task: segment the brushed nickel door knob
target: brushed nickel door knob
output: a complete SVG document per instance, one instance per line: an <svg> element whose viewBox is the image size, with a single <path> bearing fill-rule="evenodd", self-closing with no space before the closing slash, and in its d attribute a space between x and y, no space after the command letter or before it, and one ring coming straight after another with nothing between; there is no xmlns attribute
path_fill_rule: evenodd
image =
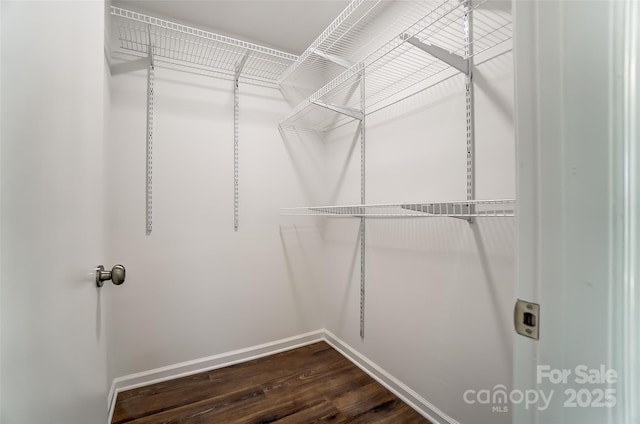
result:
<svg viewBox="0 0 640 424"><path fill-rule="evenodd" d="M112 280L113 284L118 285L122 285L125 281L126 275L126 271L123 265L118 264L114 265L111 271L105 271L104 265L99 265L96 270L96 283L97 287L101 287L104 285L104 281Z"/></svg>

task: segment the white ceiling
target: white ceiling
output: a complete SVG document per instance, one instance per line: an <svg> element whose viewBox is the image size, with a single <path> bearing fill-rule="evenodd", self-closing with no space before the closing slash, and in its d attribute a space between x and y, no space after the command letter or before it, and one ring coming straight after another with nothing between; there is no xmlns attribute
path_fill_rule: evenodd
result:
<svg viewBox="0 0 640 424"><path fill-rule="evenodd" d="M114 5L161 17L240 39L296 54L301 54L350 2L349 0L175 0L120 0L112 2Z"/></svg>

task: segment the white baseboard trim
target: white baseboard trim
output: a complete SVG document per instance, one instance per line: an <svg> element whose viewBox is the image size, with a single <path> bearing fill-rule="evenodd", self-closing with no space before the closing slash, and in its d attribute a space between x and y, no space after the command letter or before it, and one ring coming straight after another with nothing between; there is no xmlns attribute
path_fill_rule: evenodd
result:
<svg viewBox="0 0 640 424"><path fill-rule="evenodd" d="M109 393L108 404L109 411L108 418L110 424L112 420L117 394L120 392L203 372L225 367L275 354L325 340L323 330L315 331L263 344L194 360L184 362L120 377L114 379Z"/></svg>
<svg viewBox="0 0 640 424"><path fill-rule="evenodd" d="M108 424L112 420L117 393L169 380L229 366L294 349L320 341L324 341L422 415L435 424L459 424L459 422L450 417L426 400L413 390L327 330L323 329L263 344L207 357L154 369L121 377L115 378L112 383L108 399L109 419Z"/></svg>
<svg viewBox="0 0 640 424"><path fill-rule="evenodd" d="M324 328L324 340L336 350L370 376L393 393L419 413L430 421L435 424L460 424L458 421L452 418L436 407L406 385L349 345Z"/></svg>

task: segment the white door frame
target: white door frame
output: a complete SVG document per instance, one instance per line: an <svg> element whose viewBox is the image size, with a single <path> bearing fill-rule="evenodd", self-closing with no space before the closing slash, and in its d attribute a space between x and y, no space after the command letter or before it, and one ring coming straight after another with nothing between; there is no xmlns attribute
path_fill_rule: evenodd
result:
<svg viewBox="0 0 640 424"><path fill-rule="evenodd" d="M640 422L640 354L640 126L638 122L640 115L640 5L637 1L627 0L613 3L615 22L619 23L615 35L614 66L621 68L612 84L613 96L615 100L613 138L617 173L614 182L615 197L621 200L611 204L617 218L614 223L616 240L611 278L622 284L617 285L614 294L611 346L618 347L611 353L616 366L626 378L621 381L619 393L620 407L613 416L614 422Z"/></svg>
<svg viewBox="0 0 640 424"><path fill-rule="evenodd" d="M539 342L519 336L514 340L514 389L546 389L537 382L536 367L558 357L558 363L579 364L587 355L571 351L565 338L574 328L558 320L568 316L558 309L583 310L587 307L575 308L575 302L591 302L591 313L586 319L594 321L594 315L604 322L596 336L603 338L595 343L608 343L609 351L601 355L602 362L615 369L620 377L618 384L610 386L616 390L617 407L607 410L602 416L610 423L640 422L640 406L635 403L640 398L640 133L637 122L640 114L640 5L634 0L604 0L599 2L573 2L572 5L560 1L514 1L515 92L516 91L517 189L518 190L517 296L532 302L554 299L553 306L541 304L541 340ZM608 222L594 220L598 232L608 235L600 260L608 281L597 280L595 284L609 293L599 301L588 298L588 289L581 291L580 281L574 281L576 252L579 252L581 241L571 235L575 234L575 218L589 222L589 217L577 217L574 201L582 195L577 192L569 169L575 163L577 172L584 172L584 152L577 152L575 139L571 140L574 128L599 126L608 130L608 137L592 140L584 138L586 150L599 143L594 151L608 148L608 162L605 154L599 170L608 169L609 187L594 190L603 211L600 216L609 216ZM560 407L551 413L513 405L513 422L518 424L549 423L549 421L567 423L580 420L589 411ZM585 105L584 123L576 120L576 108L581 108L575 80L583 78L584 90L597 90L609 113L589 115L590 108ZM601 20L593 25L584 41L571 33L590 14L589 7L602 11ZM583 49L591 53L597 62L593 69L572 68L577 53L566 49ZM584 232L597 231L585 224ZM574 225L574 234L565 228ZM573 263L566 262L573 255Z"/></svg>

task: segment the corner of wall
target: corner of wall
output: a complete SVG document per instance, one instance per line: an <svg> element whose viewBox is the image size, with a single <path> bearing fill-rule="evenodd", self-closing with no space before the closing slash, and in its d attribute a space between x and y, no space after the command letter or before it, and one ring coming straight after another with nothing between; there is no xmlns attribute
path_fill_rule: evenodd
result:
<svg viewBox="0 0 640 424"><path fill-rule="evenodd" d="M1 64L3 63L2 58L2 33L1 29L3 28L2 21L2 9L3 3L0 1L0 164L2 160L2 100L2 68ZM1 172L0 175L0 323L2 322L1 315L2 317L2 185ZM0 324L0 382L2 381L2 353L1 349L2 343L2 328ZM2 385L0 384L0 422L2 419Z"/></svg>
<svg viewBox="0 0 640 424"><path fill-rule="evenodd" d="M112 381L108 396L109 424L114 412L117 394L121 392L165 381L233 365L272 355L321 341L325 342L352 363L398 397L421 415L434 424L459 424L459 422L435 406L411 388L350 345L325 328L263 344L171 365L115 378Z"/></svg>
<svg viewBox="0 0 640 424"><path fill-rule="evenodd" d="M397 396L412 408L431 422L437 424L445 423L450 424L459 424L459 422L438 408L404 383L351 346L326 329L323 329L324 340L332 347L370 376Z"/></svg>

